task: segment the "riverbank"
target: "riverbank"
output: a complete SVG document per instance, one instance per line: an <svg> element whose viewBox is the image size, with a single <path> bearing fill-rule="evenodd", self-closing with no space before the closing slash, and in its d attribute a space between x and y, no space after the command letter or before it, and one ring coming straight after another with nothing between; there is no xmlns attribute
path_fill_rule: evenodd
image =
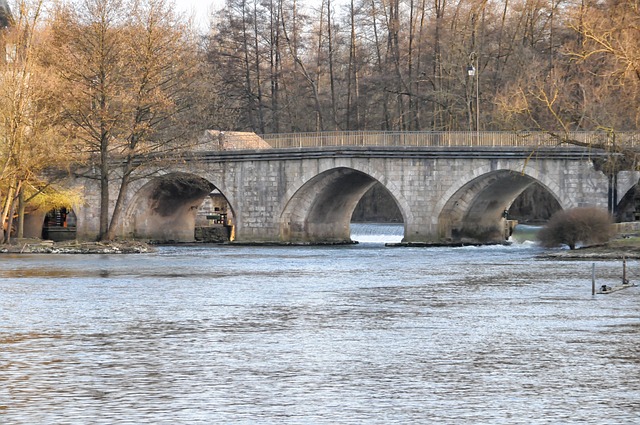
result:
<svg viewBox="0 0 640 425"><path fill-rule="evenodd" d="M581 248L573 250L566 250L547 252L542 256L555 259L620 259L624 258L631 259L640 259L640 237L614 239L605 244Z"/></svg>
<svg viewBox="0 0 640 425"><path fill-rule="evenodd" d="M0 245L0 253L62 254L125 254L144 253L155 252L154 248L142 242L134 241L92 242L67 241L61 242L54 242L49 240L27 239L21 239L8 244Z"/></svg>
<svg viewBox="0 0 640 425"><path fill-rule="evenodd" d="M54 242L49 240L29 239L14 240L9 244L0 245L0 253L49 254L131 254L156 252L155 247L146 243L137 241L91 242L70 241ZM640 237L615 239L605 244L581 248L573 250L551 250L544 253L540 257L556 259L620 259L624 258L631 259L640 259ZM428 244L401 244L389 243L385 246L399 247L406 246L426 246L430 247L445 246L453 246L444 244L440 245ZM283 245L288 244L248 244L237 244L239 245L258 246Z"/></svg>

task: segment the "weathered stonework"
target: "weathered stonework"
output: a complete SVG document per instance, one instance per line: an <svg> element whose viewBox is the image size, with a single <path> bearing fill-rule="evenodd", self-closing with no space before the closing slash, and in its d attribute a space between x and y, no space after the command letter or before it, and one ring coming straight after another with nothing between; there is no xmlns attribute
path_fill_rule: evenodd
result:
<svg viewBox="0 0 640 425"><path fill-rule="evenodd" d="M608 180L603 173L595 170L586 151L574 148L539 151L535 157L529 158L530 151L513 148L401 148L320 148L202 152L187 161L176 165L162 176L135 181L126 200L124 219L118 231L120 237L158 240L193 241L196 208L207 195L208 188L217 188L226 198L233 212L235 240L241 242L289 242L312 243L349 241L351 215L361 196L376 182L380 182L395 200L404 220L406 242L433 242L464 240L496 241L504 235L503 211L533 182L537 182L555 198L563 209L580 206L607 207ZM90 239L98 234L98 190L93 182L84 183L86 204L77 208L79 237ZM186 187L175 191L172 199L154 196L160 180L175 177L202 188L185 195ZM638 180L638 173L627 172L619 175L618 189L622 197Z"/></svg>

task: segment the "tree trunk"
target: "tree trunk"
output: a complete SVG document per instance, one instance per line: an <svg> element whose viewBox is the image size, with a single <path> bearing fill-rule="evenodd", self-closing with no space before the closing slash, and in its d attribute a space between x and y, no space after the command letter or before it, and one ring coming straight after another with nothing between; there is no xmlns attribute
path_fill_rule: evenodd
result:
<svg viewBox="0 0 640 425"><path fill-rule="evenodd" d="M355 21L355 15L354 0L350 1L350 46L348 70L347 91L347 102L346 125L346 130L361 130L359 104L359 81L358 74L357 51L356 26ZM355 123L351 122L352 114L354 119Z"/></svg>
<svg viewBox="0 0 640 425"><path fill-rule="evenodd" d="M17 238L22 239L24 236L24 229L25 207L24 190L21 189L18 196L18 219Z"/></svg>
<svg viewBox="0 0 640 425"><path fill-rule="evenodd" d="M376 62L378 71L380 76L386 75L383 64L382 55L380 48L379 32L376 14L377 12L375 0L371 0L372 20L372 25L374 36L374 40L376 51ZM383 114L383 130L391 130L391 119L388 106L389 102L389 95L385 81L383 89L383 100L382 104Z"/></svg>
<svg viewBox="0 0 640 425"><path fill-rule="evenodd" d="M435 33L433 49L433 67L432 74L433 78L434 100L432 103L432 122L431 129L434 131L440 130L443 126L442 107L443 91L442 76L443 78L442 67L442 45L441 35L443 24L443 19L446 0L435 0L434 4L436 13L435 20Z"/></svg>
<svg viewBox="0 0 640 425"><path fill-rule="evenodd" d="M101 143L100 162L100 220L99 239L103 239L109 230L109 204L110 200L109 187L109 163L108 140L109 139L104 135Z"/></svg>
<svg viewBox="0 0 640 425"><path fill-rule="evenodd" d="M287 32L284 16L281 12L281 17L283 33L291 54L297 66L296 69L300 70L301 73L312 89L314 102L316 111L316 131L322 131L324 126L321 105L318 90L317 77L315 81L309 73L304 65L304 63L298 55L296 45L292 41Z"/></svg>
<svg viewBox="0 0 640 425"><path fill-rule="evenodd" d="M248 112L249 118L252 128L257 128L256 118L254 112L254 103L251 76L251 65L249 55L249 46L247 24L247 19L248 15L247 11L246 0L242 0L242 35L244 67L243 72L244 70L245 87L244 89L246 98L249 105Z"/></svg>
<svg viewBox="0 0 640 425"><path fill-rule="evenodd" d="M262 89L262 78L260 64L261 64L260 57L259 35L258 24L257 1L254 1L254 9L253 13L254 31L253 37L255 58L255 73L257 96L258 119L259 121L258 126L258 130L261 134L265 134L265 128L264 109Z"/></svg>
<svg viewBox="0 0 640 425"><path fill-rule="evenodd" d="M123 167L123 175L121 180L117 198L114 207L108 231L103 240L108 241L113 241L116 237L116 232L120 224L123 213L124 201L130 185L132 172L134 171L135 167L132 163L133 158L130 155Z"/></svg>
<svg viewBox="0 0 640 425"><path fill-rule="evenodd" d="M8 200L7 217L7 227L5 233L4 243L10 243L12 234L11 230L13 225L14 218L16 206L16 202L20 196L18 195L22 190L22 182L18 182L14 191L12 195Z"/></svg>
<svg viewBox="0 0 640 425"><path fill-rule="evenodd" d="M2 221L3 238L2 236L3 243L7 243L9 236L10 230L10 226L9 219L15 194L15 180L9 185L9 189L4 203L2 214Z"/></svg>
<svg viewBox="0 0 640 425"><path fill-rule="evenodd" d="M333 44L332 18L331 9L331 0L327 0L327 35L328 39L329 69L330 84L331 106L332 118L335 131L339 129L337 114L337 103L335 91L334 59Z"/></svg>
<svg viewBox="0 0 640 425"><path fill-rule="evenodd" d="M270 0L270 37L271 41L270 52L271 84L271 95L272 123L270 131L277 133L281 132L280 131L280 70L281 72L279 36L280 32L279 19L280 21L279 9L274 6L273 0Z"/></svg>

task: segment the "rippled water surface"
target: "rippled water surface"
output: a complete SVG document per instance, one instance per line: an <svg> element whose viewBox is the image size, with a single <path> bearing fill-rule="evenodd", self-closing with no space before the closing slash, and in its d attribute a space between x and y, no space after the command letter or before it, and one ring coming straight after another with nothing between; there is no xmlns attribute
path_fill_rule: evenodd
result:
<svg viewBox="0 0 640 425"><path fill-rule="evenodd" d="M591 262L539 260L536 246L446 248L386 248L378 243L341 247L164 247L154 254L120 256L90 255L0 255L0 424L269 423L304 424L398 423L489 424L634 424L640 420L640 287L609 294L591 296ZM609 261L596 263L598 283L615 284L621 274L621 261ZM635 262L628 263L631 280L639 280Z"/></svg>

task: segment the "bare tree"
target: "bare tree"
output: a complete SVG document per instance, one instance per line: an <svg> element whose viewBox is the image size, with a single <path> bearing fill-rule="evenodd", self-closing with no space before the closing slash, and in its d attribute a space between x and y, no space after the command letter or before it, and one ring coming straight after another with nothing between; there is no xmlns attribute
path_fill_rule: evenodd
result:
<svg viewBox="0 0 640 425"><path fill-rule="evenodd" d="M618 128L636 128L640 114L636 108L620 108L622 104L638 104L637 61L637 12L633 2L573 3L562 0L511 0L504 2L469 0L450 2L443 0L353 0L340 8L335 1L273 0L247 4L247 0L233 0L228 3L227 19L218 24L219 51L231 59L224 77L231 94L245 88L247 101L241 114L245 127L262 132L258 117L261 109L266 122L265 131L288 127L295 130L360 129L463 130L478 127L488 130L528 129L556 125L548 109L536 99L542 86L562 89L561 102L570 127L589 130L603 124ZM469 79L465 72L471 52L476 52L478 79ZM524 93L530 110L525 114L513 112L519 102L509 103ZM244 20L240 19L239 4L245 4ZM256 15L263 24L255 24ZM281 31L274 29L278 20Z"/></svg>
<svg viewBox="0 0 640 425"><path fill-rule="evenodd" d="M44 0L21 0L15 3L15 15L10 20L11 26L3 36L7 54L0 64L0 198L2 202L1 218L5 243L10 239L14 216L18 213L18 237L22 237L22 226L26 203L41 192L41 188L51 184L44 171L51 167L61 167L67 159L67 145L64 134L59 131L59 112L52 88L55 83L52 76L42 64L40 60L40 55L43 49L43 38L41 24L44 5Z"/></svg>
<svg viewBox="0 0 640 425"><path fill-rule="evenodd" d="M197 68L197 47L191 31L166 0L143 0L126 3L122 0L84 0L79 4L58 10L53 30L57 38L55 65L63 81L61 96L69 133L83 143L83 150L92 166L87 169L86 176L100 179L100 239L109 240L115 238L127 191L133 178L153 172L169 158L193 145L195 128L185 127L183 121L191 107L191 93ZM117 197L113 205L110 199L110 185L113 181L116 185Z"/></svg>
<svg viewBox="0 0 640 425"><path fill-rule="evenodd" d="M354 127L359 130L361 122L359 104L360 100L359 79L358 42L356 35L356 11L354 5L354 0L351 0L349 7L349 26L350 30L349 47L349 55L347 77L347 95L346 118L346 128L350 129ZM351 120L353 115L355 122L352 127Z"/></svg>

